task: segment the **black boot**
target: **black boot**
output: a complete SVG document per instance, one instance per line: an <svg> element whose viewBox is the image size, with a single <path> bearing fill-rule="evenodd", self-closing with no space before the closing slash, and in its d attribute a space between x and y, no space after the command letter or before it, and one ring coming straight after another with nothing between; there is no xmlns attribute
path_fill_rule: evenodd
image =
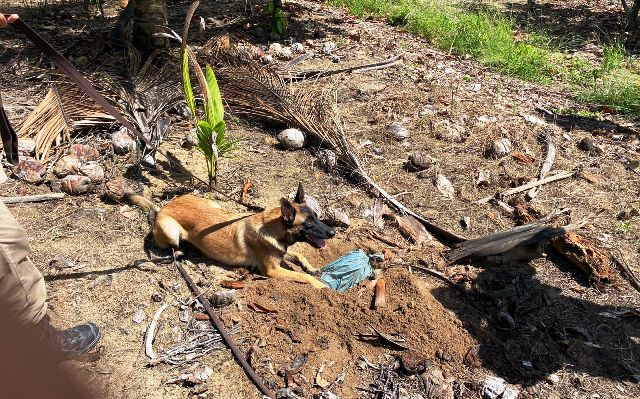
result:
<svg viewBox="0 0 640 399"><path fill-rule="evenodd" d="M45 331L46 339L51 343L53 347L60 355L62 359L67 359L79 356L85 354L95 347L101 337L100 329L94 323L86 323L64 330L59 330L50 325L48 317L45 317L40 323Z"/></svg>

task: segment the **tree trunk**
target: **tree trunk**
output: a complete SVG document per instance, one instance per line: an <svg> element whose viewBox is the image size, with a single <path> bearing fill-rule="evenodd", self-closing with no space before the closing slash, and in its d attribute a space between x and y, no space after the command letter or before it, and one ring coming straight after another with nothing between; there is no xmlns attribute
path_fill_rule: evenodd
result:
<svg viewBox="0 0 640 399"><path fill-rule="evenodd" d="M148 55L155 49L169 46L166 38L157 37L153 34L162 31L161 28L167 26L167 19L166 0L130 0L127 7L133 7L133 44L144 57Z"/></svg>
<svg viewBox="0 0 640 399"><path fill-rule="evenodd" d="M627 15L627 30L633 32L638 32L638 22L639 24L638 18L640 10L640 0L634 0L632 7L628 10Z"/></svg>

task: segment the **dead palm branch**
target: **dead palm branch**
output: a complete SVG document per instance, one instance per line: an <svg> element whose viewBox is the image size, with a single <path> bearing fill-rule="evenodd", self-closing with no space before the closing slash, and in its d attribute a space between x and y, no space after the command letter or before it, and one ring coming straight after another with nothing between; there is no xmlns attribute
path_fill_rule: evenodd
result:
<svg viewBox="0 0 640 399"><path fill-rule="evenodd" d="M209 62L216 66L216 72L224 100L235 114L277 123L302 130L320 146L331 149L335 152L343 170L349 177L354 178L382 197L400 212L414 216L428 229L450 244L464 241L464 238L442 229L408 208L389 194L370 177L364 169L352 144L347 140L343 124L339 115L336 99L326 91L314 91L307 88L297 90L272 68L255 62L246 47L232 45L226 36L219 41L210 41L209 46Z"/></svg>
<svg viewBox="0 0 640 399"><path fill-rule="evenodd" d="M50 149L54 146L70 141L72 133L76 132L89 127L114 123L114 118L105 113L85 94L73 85L66 83L53 83L45 97L35 109L20 126L17 133L18 137L26 137L33 138L35 142L35 154L37 159L46 160Z"/></svg>
<svg viewBox="0 0 640 399"><path fill-rule="evenodd" d="M142 64L139 54L131 45L123 55L109 58L109 63L101 67L101 71L90 76L97 89L147 137L157 146L163 138L168 126L168 119L160 117L167 111L178 103L182 98L180 93L179 70L168 54L158 52L154 53ZM100 107L75 85L64 83L53 83L44 99L22 124L18 132L20 137L33 137L36 143L36 157L45 161L51 148L69 141L73 135L88 128L114 123L114 118L104 112Z"/></svg>

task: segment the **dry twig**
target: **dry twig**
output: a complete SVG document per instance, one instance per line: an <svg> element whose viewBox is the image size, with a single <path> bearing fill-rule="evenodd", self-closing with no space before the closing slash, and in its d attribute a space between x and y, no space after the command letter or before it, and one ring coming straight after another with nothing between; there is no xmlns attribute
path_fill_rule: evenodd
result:
<svg viewBox="0 0 640 399"><path fill-rule="evenodd" d="M4 197L0 197L0 202L3 202L5 204L28 203L43 202L53 200L58 200L64 198L65 194L63 193L52 193L50 194L45 194L25 196Z"/></svg>

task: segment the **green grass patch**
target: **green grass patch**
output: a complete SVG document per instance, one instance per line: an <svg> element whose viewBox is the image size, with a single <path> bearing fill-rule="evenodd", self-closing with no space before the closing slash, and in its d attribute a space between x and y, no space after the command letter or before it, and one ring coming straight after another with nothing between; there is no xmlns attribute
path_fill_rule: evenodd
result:
<svg viewBox="0 0 640 399"><path fill-rule="evenodd" d="M579 57L572 57L550 46L551 39L540 32L520 32L516 35L517 30L514 22L497 11L488 8L468 9L461 3L445 3L440 0L326 0L332 5L346 7L356 16L365 17L373 16L385 18L389 24L402 26L409 31L429 39L434 46L451 53L474 56L479 62L494 68L501 73L544 84L552 82L559 83L576 93L579 100L607 106L621 113L640 118L640 76L632 72L624 47L620 42L614 41L605 47L601 63Z"/></svg>

